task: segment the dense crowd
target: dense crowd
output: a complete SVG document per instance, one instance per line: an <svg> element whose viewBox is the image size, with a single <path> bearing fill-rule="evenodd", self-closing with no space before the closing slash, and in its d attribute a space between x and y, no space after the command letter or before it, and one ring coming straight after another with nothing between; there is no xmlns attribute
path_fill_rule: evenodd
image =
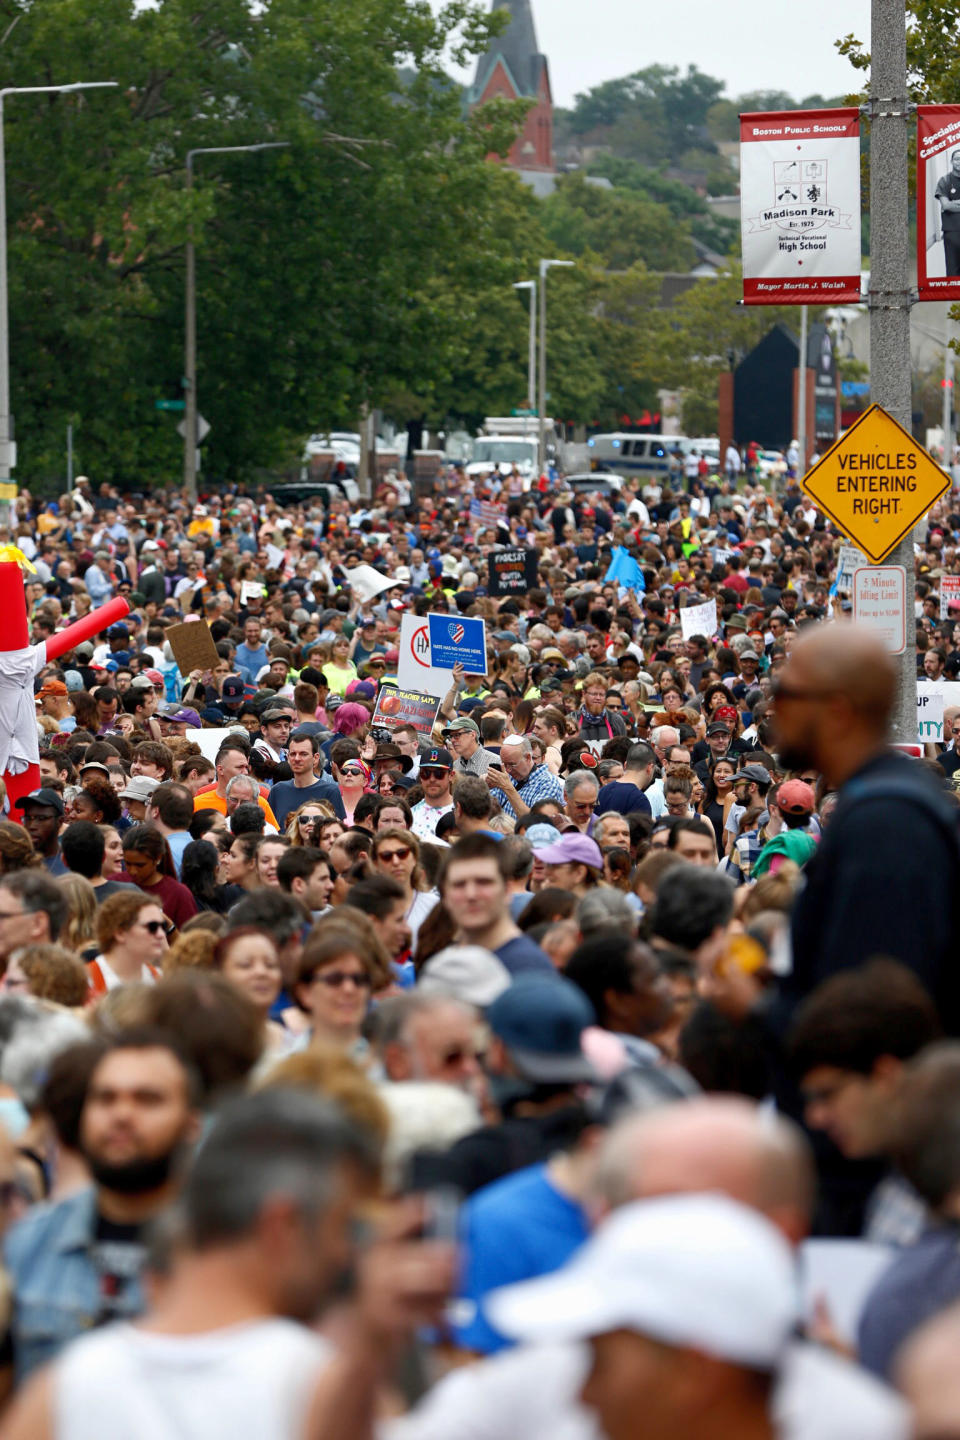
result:
<svg viewBox="0 0 960 1440"><path fill-rule="evenodd" d="M837 535L788 475L773 486L707 474L570 491L560 477L526 490L518 474L471 480L456 466L426 487L389 474L369 501L279 504L268 494L126 494L82 480L56 503L21 494L5 539L21 550L31 644L120 595L130 613L35 676L41 785L5 806L0 826L0 1158L4 1435L18 1437L192 1437L594 1440L873 1440L960 1435L954 1352L960 1340L960 994L954 954L960 867L960 705L944 708L944 744L911 759L889 746L896 673L878 641L852 624ZM401 619L439 613L485 621L487 673L452 670L433 725L378 707L401 671ZM960 672L953 619L941 619L938 580L957 571L960 518L949 497L929 515L915 578L917 672L945 684ZM209 632L211 665L181 673L168 631L188 620ZM505 547L534 553L533 583L500 595L494 557ZM834 1284L811 1296L801 1277L823 1252Z"/></svg>

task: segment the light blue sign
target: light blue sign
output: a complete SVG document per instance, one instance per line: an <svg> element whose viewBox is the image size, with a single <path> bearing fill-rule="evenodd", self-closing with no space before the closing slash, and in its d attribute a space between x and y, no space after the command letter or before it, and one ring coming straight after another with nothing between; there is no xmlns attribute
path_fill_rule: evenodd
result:
<svg viewBox="0 0 960 1440"><path fill-rule="evenodd" d="M466 673L484 675L487 671L486 639L484 622L480 619L437 614L429 614L428 618L430 647L430 663L433 668L452 670L457 663L462 664Z"/></svg>

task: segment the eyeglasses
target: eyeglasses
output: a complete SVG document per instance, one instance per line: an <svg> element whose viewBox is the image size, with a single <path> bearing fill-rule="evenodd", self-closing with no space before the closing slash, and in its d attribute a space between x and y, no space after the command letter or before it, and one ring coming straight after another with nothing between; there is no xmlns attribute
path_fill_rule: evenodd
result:
<svg viewBox="0 0 960 1440"><path fill-rule="evenodd" d="M409 846L391 851L378 851L377 860L389 863L395 861L402 861L407 859L411 853Z"/></svg>
<svg viewBox="0 0 960 1440"><path fill-rule="evenodd" d="M349 983L359 989L367 989L371 987L371 982L368 976L361 972L330 971L317 974L313 978L313 983L319 982L329 989L337 989L342 988Z"/></svg>
<svg viewBox="0 0 960 1440"><path fill-rule="evenodd" d="M147 930L151 935L155 935L162 931L164 933L169 935L171 928L167 922L154 920L149 922L143 922L143 928Z"/></svg>

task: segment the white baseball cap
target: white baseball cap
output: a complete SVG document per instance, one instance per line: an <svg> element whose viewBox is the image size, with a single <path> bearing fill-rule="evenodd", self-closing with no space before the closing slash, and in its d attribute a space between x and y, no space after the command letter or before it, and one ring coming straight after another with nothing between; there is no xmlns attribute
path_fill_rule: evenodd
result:
<svg viewBox="0 0 960 1440"><path fill-rule="evenodd" d="M416 985L416 993L428 995L447 995L483 1009L491 1004L511 986L511 974L495 954L479 946L453 945L445 948L433 956L425 965Z"/></svg>
<svg viewBox="0 0 960 1440"><path fill-rule="evenodd" d="M800 1314L796 1266L787 1241L764 1216L722 1195L678 1195L636 1202L616 1210L567 1266L550 1276L495 1291L484 1304L491 1323L503 1334L522 1341L549 1342L581 1340L620 1329L632 1330L671 1346L693 1349L730 1362L763 1370L775 1369L791 1339Z"/></svg>

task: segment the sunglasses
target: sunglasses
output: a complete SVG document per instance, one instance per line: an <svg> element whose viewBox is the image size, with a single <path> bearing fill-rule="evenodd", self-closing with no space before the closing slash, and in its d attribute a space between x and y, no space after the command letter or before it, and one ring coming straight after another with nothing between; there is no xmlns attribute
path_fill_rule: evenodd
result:
<svg viewBox="0 0 960 1440"><path fill-rule="evenodd" d="M420 773L421 777L428 778L445 778L450 772L445 769L421 768Z"/></svg>
<svg viewBox="0 0 960 1440"><path fill-rule="evenodd" d="M322 984L327 988L332 989L343 988L348 982L359 989L367 989L371 987L371 980L367 975L361 972L330 971L316 975L313 980Z"/></svg>
<svg viewBox="0 0 960 1440"><path fill-rule="evenodd" d="M151 935L155 935L161 931L169 936L171 928L166 922L153 920L155 921L144 922L144 927Z"/></svg>
<svg viewBox="0 0 960 1440"><path fill-rule="evenodd" d="M411 853L410 847L405 847L390 851L380 851L377 856L378 860L388 863L394 861L402 861L409 857Z"/></svg>

